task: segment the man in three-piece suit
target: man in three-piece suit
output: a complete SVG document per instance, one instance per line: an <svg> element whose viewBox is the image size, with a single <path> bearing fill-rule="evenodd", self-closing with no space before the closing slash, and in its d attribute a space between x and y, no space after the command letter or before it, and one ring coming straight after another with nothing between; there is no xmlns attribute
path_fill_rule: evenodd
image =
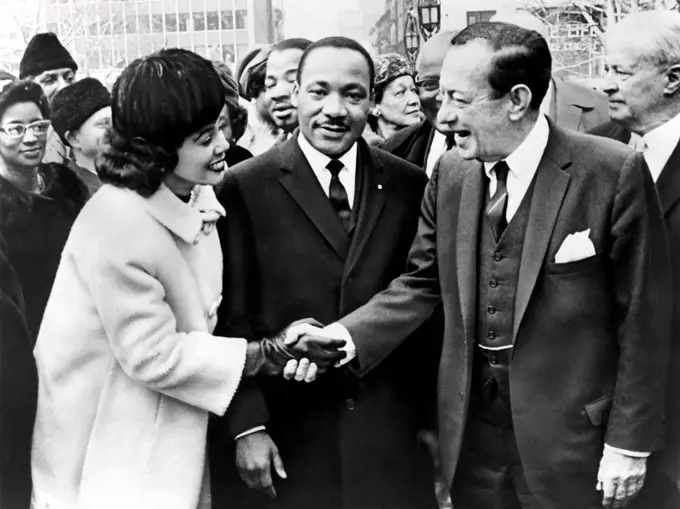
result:
<svg viewBox="0 0 680 509"><path fill-rule="evenodd" d="M438 120L454 131L457 149L442 156L428 185L407 271L367 304L318 333L348 339L350 364L357 373L368 377L442 301L445 317L444 345L439 368L438 406L441 455L456 509L590 509L622 506L638 492L644 477L647 455L661 445L661 420L670 324L670 295L668 250L657 193L641 155L618 143L562 129L538 111L550 80L551 57L545 40L535 32L505 23L478 23L459 32L444 63L441 80L443 103Z"/></svg>
<svg viewBox="0 0 680 509"><path fill-rule="evenodd" d="M216 333L258 338L265 331L278 331L295 319L312 316L328 324L365 303L404 270L408 251L416 231L419 207L427 180L422 170L378 149L371 148L360 138L371 107L373 65L369 54L353 40L337 37L320 40L308 48L301 60L293 100L298 110L299 134L283 144L230 170L220 197L228 213L219 226L225 260L224 296ZM429 389L421 387L430 377L411 372L431 338L431 333L414 347L407 341L398 354L362 380L346 368L334 370L317 383L308 385L262 379L255 385L244 379L224 423L213 423L213 444L219 428L228 428L221 450L213 449L211 466L214 506L219 507L267 507L299 509L425 509L435 505L431 462L426 448L417 444L422 394L434 393L435 376ZM228 446L235 439L236 469ZM277 497L268 503L262 492Z"/></svg>
<svg viewBox="0 0 680 509"><path fill-rule="evenodd" d="M604 90L609 96L612 122L593 131L626 143L632 142L631 136L636 136L658 190L670 244L672 269L673 299L673 332L665 411L665 447L650 457L650 469L645 486L634 506L639 508L672 509L680 508L680 305L680 186L680 50L676 41L680 40L680 13L663 11L633 13L621 22L610 28L605 37L608 72ZM634 32L636 36L632 41L629 35Z"/></svg>

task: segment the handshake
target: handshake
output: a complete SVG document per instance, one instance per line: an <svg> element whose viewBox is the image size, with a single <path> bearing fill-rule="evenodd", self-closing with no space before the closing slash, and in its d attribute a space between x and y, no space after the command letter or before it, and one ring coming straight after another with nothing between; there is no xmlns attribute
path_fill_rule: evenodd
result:
<svg viewBox="0 0 680 509"><path fill-rule="evenodd" d="M277 375L283 372L285 377L289 379L298 374L297 380L304 378L310 381L314 379L317 372L322 372L346 357L346 340L325 336L322 332L323 325L315 320L311 319L303 319L293 323L275 337L249 343L246 361L245 374L251 376L259 374Z"/></svg>

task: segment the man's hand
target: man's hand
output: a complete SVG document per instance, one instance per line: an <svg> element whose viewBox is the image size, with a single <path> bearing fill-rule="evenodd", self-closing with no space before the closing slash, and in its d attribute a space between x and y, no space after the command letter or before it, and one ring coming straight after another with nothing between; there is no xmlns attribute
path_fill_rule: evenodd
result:
<svg viewBox="0 0 680 509"><path fill-rule="evenodd" d="M271 498L275 498L276 494L272 477L272 466L279 477L283 479L287 477L282 460L279 454L278 449L266 431L260 431L243 436L236 440L236 465L241 478L249 488L262 490Z"/></svg>
<svg viewBox="0 0 680 509"><path fill-rule="evenodd" d="M603 491L603 507L616 509L625 507L639 492L643 485L645 479L647 458L642 458L627 456L605 446L599 470L597 487Z"/></svg>
<svg viewBox="0 0 680 509"><path fill-rule="evenodd" d="M307 331L303 334L299 335L295 341L292 340L290 335L286 338L285 345L294 355L299 360L306 359L320 368L324 369L329 367L344 358L346 353L343 349L346 344L346 340L332 337L326 334L320 329L316 329L311 331Z"/></svg>

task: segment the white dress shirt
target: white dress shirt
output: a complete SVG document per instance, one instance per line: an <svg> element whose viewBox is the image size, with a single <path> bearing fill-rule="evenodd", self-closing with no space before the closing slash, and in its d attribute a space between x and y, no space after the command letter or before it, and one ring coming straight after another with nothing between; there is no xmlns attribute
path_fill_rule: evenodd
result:
<svg viewBox="0 0 680 509"><path fill-rule="evenodd" d="M549 85L540 107L540 112L549 117L551 117L553 108L553 100L555 93L555 84L553 80L550 80Z"/></svg>
<svg viewBox="0 0 680 509"><path fill-rule="evenodd" d="M300 147L326 195L329 196L330 186L332 176L330 170L326 167L332 158L320 152L309 143L301 132L297 139ZM359 154L356 141L349 150L342 156L338 159L344 166L338 176L341 183L344 187L349 201L350 208L353 207L356 183L357 154Z"/></svg>
<svg viewBox="0 0 680 509"><path fill-rule="evenodd" d="M432 173L435 166L440 157L447 151L447 140L446 136L435 129L431 144L430 145L430 149L427 157L425 170L428 178L431 178Z"/></svg>
<svg viewBox="0 0 680 509"><path fill-rule="evenodd" d="M643 151L644 157L654 181L656 182L672 153L680 141L680 114L670 120L650 131L642 137L645 144Z"/></svg>

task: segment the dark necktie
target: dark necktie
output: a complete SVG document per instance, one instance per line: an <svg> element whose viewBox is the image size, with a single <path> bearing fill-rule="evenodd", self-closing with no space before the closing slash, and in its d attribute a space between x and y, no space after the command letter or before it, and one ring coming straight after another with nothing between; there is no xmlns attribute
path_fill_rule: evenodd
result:
<svg viewBox="0 0 680 509"><path fill-rule="evenodd" d="M346 230L349 231L351 223L351 210L346 191L339 178L339 173L345 166L338 160L333 159L326 165L332 176L329 189L329 198L332 205Z"/></svg>
<svg viewBox="0 0 680 509"><path fill-rule="evenodd" d="M446 139L446 149L447 151L453 149L451 148L455 147L455 141L453 136L448 136Z"/></svg>
<svg viewBox="0 0 680 509"><path fill-rule="evenodd" d="M501 161L492 168L496 176L497 182L495 193L490 199L486 210L486 214L494 232L496 240L499 240L507 224L506 214L508 197L507 184L507 179L509 168L505 161Z"/></svg>

